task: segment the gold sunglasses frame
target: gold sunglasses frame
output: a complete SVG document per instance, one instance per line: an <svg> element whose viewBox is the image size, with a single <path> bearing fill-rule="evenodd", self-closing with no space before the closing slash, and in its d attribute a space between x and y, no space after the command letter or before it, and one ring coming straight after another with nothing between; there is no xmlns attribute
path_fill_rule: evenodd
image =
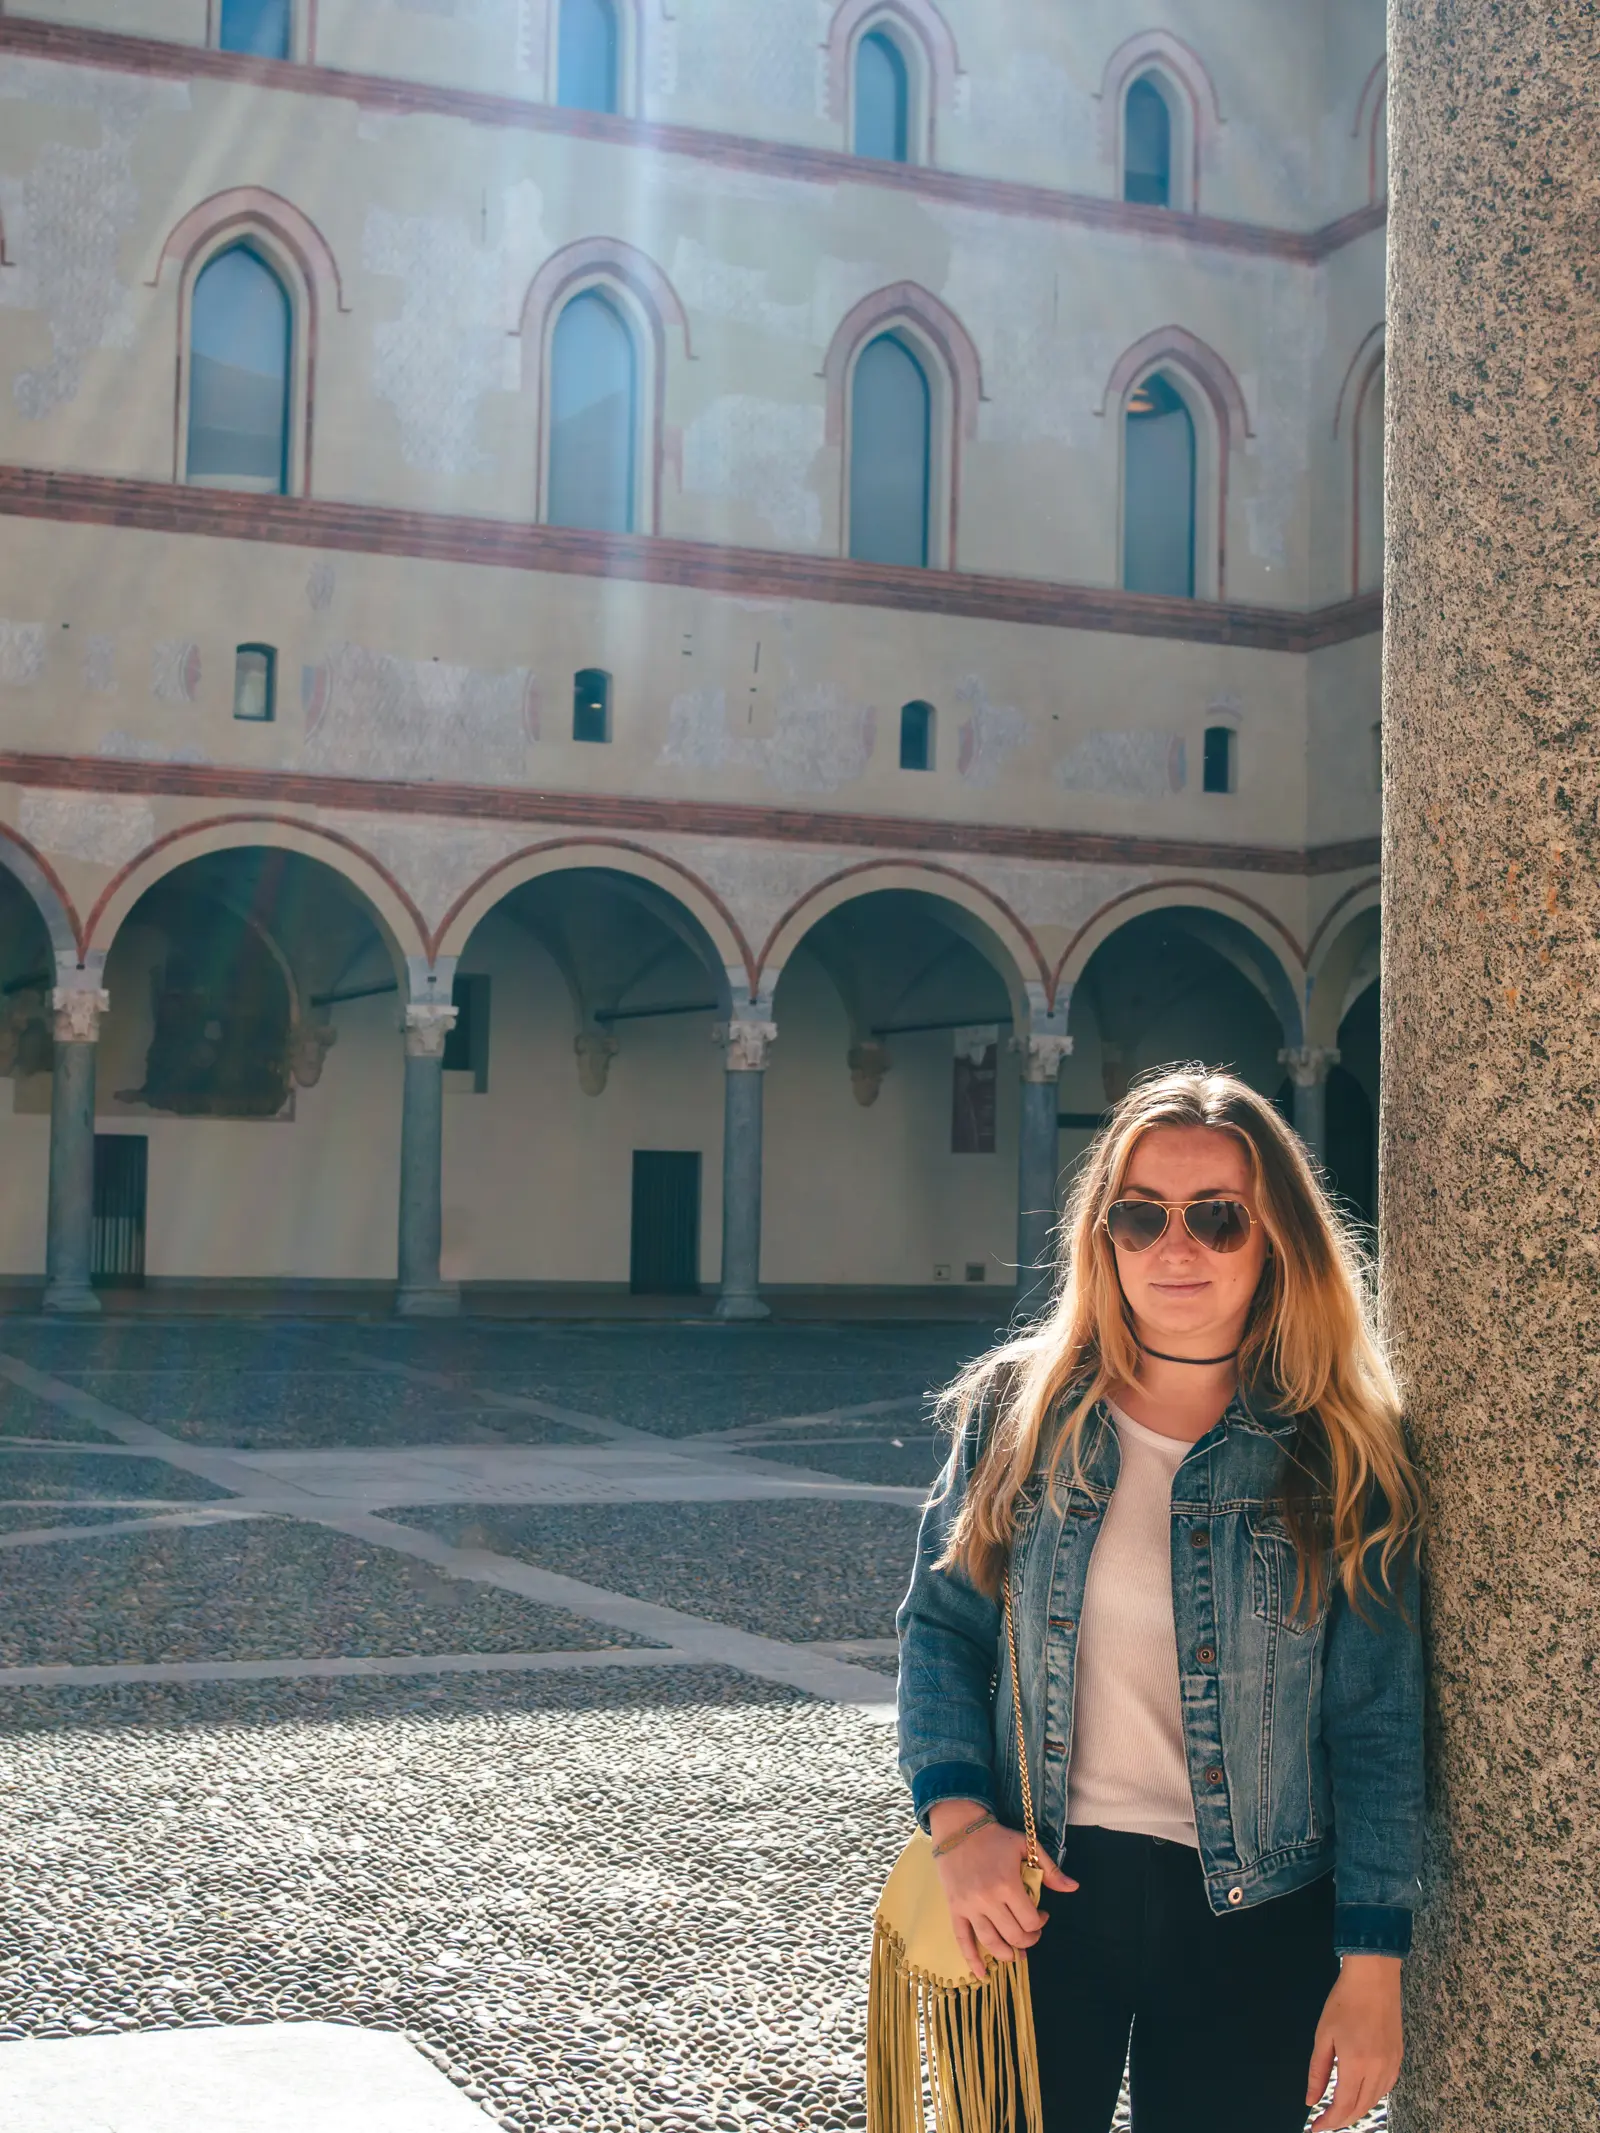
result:
<svg viewBox="0 0 1600 2133"><path fill-rule="evenodd" d="M1198 1247L1220 1257L1232 1256L1232 1252L1220 1251L1197 1236L1188 1221L1188 1211L1195 1206L1219 1204L1219 1200L1238 1207L1243 1211L1246 1223L1245 1235L1233 1251L1243 1250L1257 1219L1245 1202L1232 1196L1206 1195L1179 1204L1151 1199L1119 1200L1111 1202L1100 1221L1114 1249L1128 1250L1134 1256L1139 1256L1157 1246L1169 1231L1172 1213L1182 1214L1185 1231ZM1147 1246L1132 1247L1125 1244L1119 1245L1110 1228L1110 1214L1117 1205L1132 1205L1162 1208L1165 1214L1162 1228Z"/></svg>

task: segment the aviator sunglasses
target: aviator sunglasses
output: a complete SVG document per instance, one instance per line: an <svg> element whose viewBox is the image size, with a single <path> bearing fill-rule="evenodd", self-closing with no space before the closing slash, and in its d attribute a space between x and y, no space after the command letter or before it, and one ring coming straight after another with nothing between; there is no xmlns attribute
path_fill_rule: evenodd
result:
<svg viewBox="0 0 1600 2133"><path fill-rule="evenodd" d="M1242 1249L1249 1236L1252 1218L1244 1203L1231 1198L1204 1198L1182 1203L1166 1203L1152 1200L1128 1199L1115 1201L1106 1211L1103 1224L1115 1245L1133 1254L1151 1249L1166 1234L1172 1212L1179 1211L1189 1236L1204 1249L1223 1255Z"/></svg>

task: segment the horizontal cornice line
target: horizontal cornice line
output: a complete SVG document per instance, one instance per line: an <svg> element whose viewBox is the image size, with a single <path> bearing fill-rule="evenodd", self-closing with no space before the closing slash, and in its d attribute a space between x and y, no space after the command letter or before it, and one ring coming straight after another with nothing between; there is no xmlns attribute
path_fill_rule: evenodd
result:
<svg viewBox="0 0 1600 2133"><path fill-rule="evenodd" d="M541 827L741 838L871 850L891 855L940 853L1133 867L1171 867L1306 877L1377 865L1380 841L1376 836L1308 849L1134 836L734 803L686 801L447 782L388 780L127 759L9 751L0 753L0 783L45 789L302 806L328 810L505 822Z"/></svg>
<svg viewBox="0 0 1600 2133"><path fill-rule="evenodd" d="M659 122L576 111L521 99L310 64L270 60L156 39L0 15L0 51L174 79L205 78L353 101L368 109L457 118L476 123L610 142L805 182L865 185L1005 213L1313 265L1386 222L1386 204L1362 207L1314 231L1298 232L1206 215L1182 213L1020 182L940 169L879 163L830 150Z"/></svg>
<svg viewBox="0 0 1600 2133"><path fill-rule="evenodd" d="M870 565L829 557L722 546L652 535L609 535L503 520L298 497L267 497L171 483L0 465L0 515L25 518L661 585L747 597L792 599L1303 654L1379 630L1382 598L1375 593L1310 612L1180 599L994 575Z"/></svg>

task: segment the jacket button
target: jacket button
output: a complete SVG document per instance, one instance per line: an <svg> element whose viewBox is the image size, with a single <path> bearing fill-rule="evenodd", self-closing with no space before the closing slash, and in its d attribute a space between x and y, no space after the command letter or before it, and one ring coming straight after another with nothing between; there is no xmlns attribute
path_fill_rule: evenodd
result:
<svg viewBox="0 0 1600 2133"><path fill-rule="evenodd" d="M1227 1900L1230 1905L1237 1906L1243 1902L1243 1892L1241 1887L1234 1887L1227 1892Z"/></svg>
<svg viewBox="0 0 1600 2133"><path fill-rule="evenodd" d="M1196 1548L1203 1548L1209 1545L1209 1535L1205 1530L1201 1529L1191 1533L1191 1545Z"/></svg>
<svg viewBox="0 0 1600 2133"><path fill-rule="evenodd" d="M1211 1766L1206 1769L1205 1775L1207 1782L1213 1784L1218 1784L1222 1782L1224 1777L1224 1770L1219 1766Z"/></svg>
<svg viewBox="0 0 1600 2133"><path fill-rule="evenodd" d="M1198 1662L1205 1666L1214 1662L1216 1656L1214 1648L1208 1645L1199 1647L1196 1655Z"/></svg>

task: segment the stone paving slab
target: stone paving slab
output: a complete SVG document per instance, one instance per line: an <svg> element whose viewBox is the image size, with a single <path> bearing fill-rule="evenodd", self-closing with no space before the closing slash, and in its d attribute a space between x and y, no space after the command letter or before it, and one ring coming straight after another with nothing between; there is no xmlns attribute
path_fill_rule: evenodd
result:
<svg viewBox="0 0 1600 2133"><path fill-rule="evenodd" d="M456 1544L520 1558L640 1599L683 1610L752 1634L791 1641L892 1635L894 1613L908 1583L916 1531L916 1510L898 1505L776 1501L730 1505L706 1503L410 1509L397 1514L394 1522L434 1532Z"/></svg>
<svg viewBox="0 0 1600 2133"><path fill-rule="evenodd" d="M292 2126L294 2133L485 2133L492 2122L403 2037L331 2023L311 2022L48 2040L0 2046L0 2133L283 2133Z"/></svg>
<svg viewBox="0 0 1600 2133"><path fill-rule="evenodd" d="M16 1438L76 1442L91 1444L111 1441L105 1432L8 1382L0 1381L0 1443Z"/></svg>
<svg viewBox="0 0 1600 2133"><path fill-rule="evenodd" d="M347 1367L328 1371L81 1370L57 1373L67 1382L188 1442L243 1448L422 1443L581 1443L585 1434L534 1413L479 1403L468 1389L447 1390L372 1370Z"/></svg>
<svg viewBox="0 0 1600 2133"><path fill-rule="evenodd" d="M436 1652L606 1648L654 1641L613 1627L604 1627L485 1584L466 1581L318 1526L263 1519L220 1526L172 1528L47 1544L0 1553L0 1659L6 1666L330 1656L358 1657Z"/></svg>

